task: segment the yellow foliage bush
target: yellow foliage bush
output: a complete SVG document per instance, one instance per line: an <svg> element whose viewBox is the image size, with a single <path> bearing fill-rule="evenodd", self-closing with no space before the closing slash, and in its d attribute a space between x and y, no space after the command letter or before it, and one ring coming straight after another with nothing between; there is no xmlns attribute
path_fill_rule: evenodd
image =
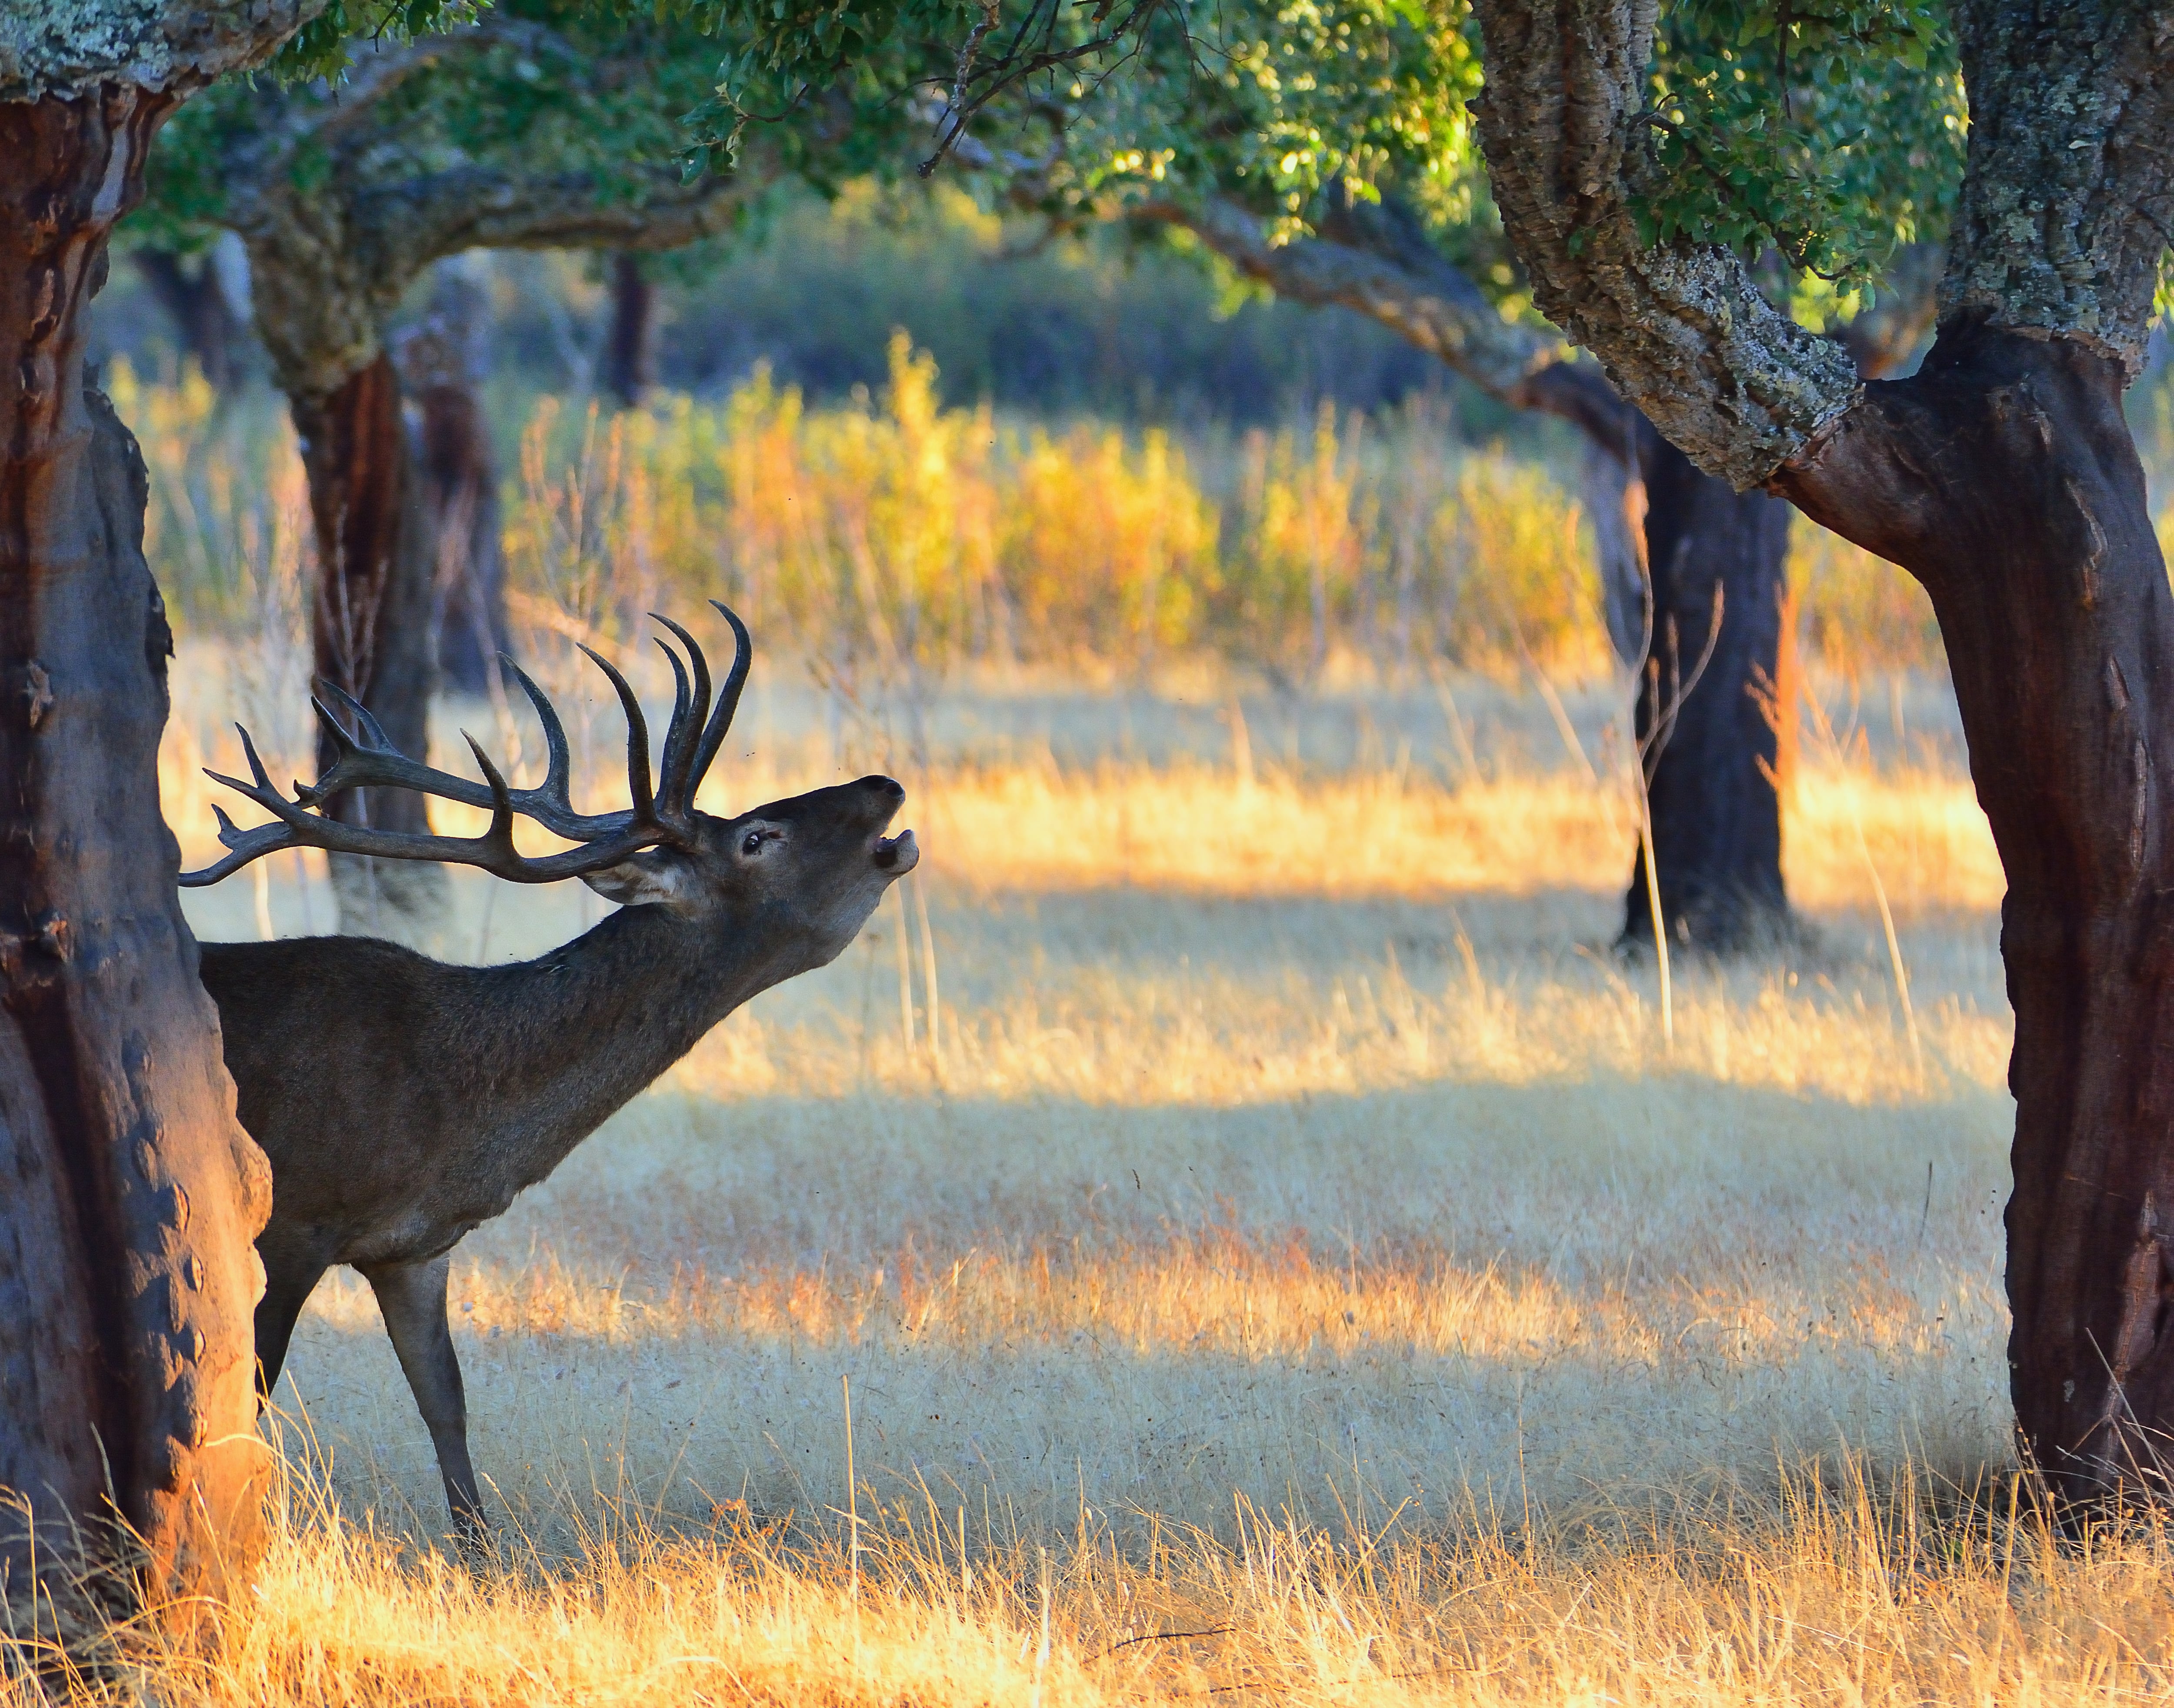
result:
<svg viewBox="0 0 2174 1708"><path fill-rule="evenodd" d="M770 640L817 660L839 686L876 688L988 661L1138 672L1198 656L1254 666L1290 682L1313 681L1338 660L1408 673L1434 661L1514 673L1526 654L1552 672L1577 676L1608 667L1591 540L1579 503L1539 462L1459 445L1436 410L1417 404L1374 421L1322 408L1307 429L1182 442L1167 430L1025 423L943 403L935 363L898 332L883 392L819 409L762 369L721 402L672 397L644 411L610 415L544 397L532 407L508 483L505 538L513 586L564 619L610 635L658 602L729 597ZM268 398L224 408L198 375L149 385L116 362L110 389L143 443L153 481L147 549L181 615L230 630L255 608L246 565L297 551L299 474L291 429ZM1928 602L1902 572L1801 520L1793 529L1790 572L1811 657L1844 672L1937 668L1944 661Z"/></svg>

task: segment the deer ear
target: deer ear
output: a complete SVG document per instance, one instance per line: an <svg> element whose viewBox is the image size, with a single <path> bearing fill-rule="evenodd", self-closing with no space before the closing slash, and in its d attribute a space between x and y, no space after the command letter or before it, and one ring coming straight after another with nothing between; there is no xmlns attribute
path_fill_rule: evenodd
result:
<svg viewBox="0 0 2174 1708"><path fill-rule="evenodd" d="M689 873L684 862L663 850L649 850L637 854L616 865L582 875L581 881L597 893L614 902L630 905L653 903L671 905L680 904L689 894Z"/></svg>

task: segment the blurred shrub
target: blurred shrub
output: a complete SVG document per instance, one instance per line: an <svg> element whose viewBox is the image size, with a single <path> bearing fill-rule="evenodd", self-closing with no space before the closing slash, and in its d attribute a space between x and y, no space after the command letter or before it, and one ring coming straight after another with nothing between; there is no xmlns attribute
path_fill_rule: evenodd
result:
<svg viewBox="0 0 2174 1708"><path fill-rule="evenodd" d="M888 384L841 408L816 410L763 371L717 406L680 397L641 414L573 418L546 399L524 434L520 495L509 511L508 558L518 583L595 623L670 583L689 598L727 588L745 612L850 681L871 668L885 678L1013 661L1142 671L1171 657L1210 654L1307 682L1344 657L1514 667L1517 635L1548 662L1580 670L1599 658L1593 579L1576 506L1539 467L1457 447L1425 405L1373 422L1323 406L1308 430L1204 437L1190 451L1170 433L1079 422L1062 429L941 404L935 364L900 333L891 340Z"/></svg>
<svg viewBox="0 0 2174 1708"><path fill-rule="evenodd" d="M267 392L252 392L223 401L192 363L170 384L143 384L127 359L116 359L104 374L104 386L140 445L149 476L144 547L177 623L206 622L227 631L265 620L268 604L282 608L294 602L300 566L310 549L306 486L285 408Z"/></svg>
<svg viewBox="0 0 2174 1708"><path fill-rule="evenodd" d="M1892 565L1800 516L1793 519L1788 576L1802 617L1805 642L1811 657L1844 674L1910 669L1945 672L1944 651L1929 599L1915 579Z"/></svg>
<svg viewBox="0 0 2174 1708"><path fill-rule="evenodd" d="M1127 423L1275 420L1317 397L1371 411L1411 392L1445 389L1450 380L1440 365L1384 330L1345 311L1317 311L1252 295L1234 300L1209 268L1173 251L1160 233L1143 246L1113 228L1055 235L1028 221L998 221L943 181L886 195L865 184L852 186L833 203L788 203L708 267L679 268L662 289L660 371L668 386L712 398L748 380L759 363L816 402L842 402L856 384L879 392L887 379L889 338L900 326L939 363L952 396L1049 419L1082 413ZM537 380L562 388L567 381L539 368ZM548 356L549 341L531 336L525 346Z"/></svg>
<svg viewBox="0 0 2174 1708"><path fill-rule="evenodd" d="M1080 420L1063 427L942 403L936 364L899 332L890 341L886 383L821 409L763 370L718 403L670 396L647 410L614 415L544 397L529 409L506 500L506 554L519 618L569 635L630 635L647 610L728 597L774 646L798 651L847 697L879 695L970 665L1025 663L1126 674L1201 657L1247 666L1296 686L1343 670L1417 673L1437 662L1514 675L1528 657L1555 674L1582 675L1609 668L1591 543L1578 505L1541 462L1460 444L1438 398L1368 416L1323 404L1305 427L1180 435ZM219 408L200 380L144 386L122 364L111 376L116 400L143 441L154 489L147 545L183 620L235 629L293 603L294 564L307 549L299 466L283 415L246 401ZM1901 572L1799 521L1790 567L1814 657L1846 671L1939 666L1943 657L1924 596Z"/></svg>

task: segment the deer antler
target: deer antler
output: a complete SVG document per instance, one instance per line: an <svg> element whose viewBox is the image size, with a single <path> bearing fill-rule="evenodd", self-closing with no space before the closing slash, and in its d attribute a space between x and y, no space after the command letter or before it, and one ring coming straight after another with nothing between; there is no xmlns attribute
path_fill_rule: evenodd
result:
<svg viewBox="0 0 2174 1708"><path fill-rule="evenodd" d="M317 847L329 852L470 865L516 883L549 883L603 869L648 846L693 846L697 827L693 797L732 722L751 662L751 637L736 613L712 600L734 630L737 653L713 713L707 661L692 635L668 618L657 617L688 648L687 663L660 638L675 676L675 706L664 740L660 791L652 791L648 729L635 694L621 672L587 646L580 647L612 683L628 725L629 810L603 814L581 814L571 805L570 748L562 723L549 700L526 673L506 660L539 717L547 749L546 777L533 789L511 790L473 738L466 736L486 780L480 784L430 766L400 753L374 716L352 695L328 682L325 689L354 719L352 734L319 697L311 702L334 749L334 760L314 785L295 783L291 801L273 786L246 730L237 726L254 781L206 773L274 814L274 823L242 830L215 804L225 856L210 867L179 876L182 887L208 886L262 856L291 847ZM492 826L480 837L466 839L346 824L315 810L346 789L365 786L403 788L492 811ZM519 855L511 840L511 823L517 813L582 846L535 859Z"/></svg>

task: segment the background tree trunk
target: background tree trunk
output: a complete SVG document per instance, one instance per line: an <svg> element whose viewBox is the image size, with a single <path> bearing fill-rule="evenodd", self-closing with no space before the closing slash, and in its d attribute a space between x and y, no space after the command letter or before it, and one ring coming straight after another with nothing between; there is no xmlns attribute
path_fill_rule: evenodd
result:
<svg viewBox="0 0 2174 1708"><path fill-rule="evenodd" d="M1596 534L1608 628L1619 656L1640 672L1639 733L1647 733L1655 707L1651 684L1662 684L1661 708L1669 707L1708 635L1715 589L1722 592L1722 622L1712 661L1648 759L1663 910L1691 941L1723 953L1795 936L1782 877L1778 749L1791 747L1795 714L1785 572L1787 508L1700 472L1628 405L1599 370L1539 334L1503 321L1473 281L1441 254L1413 209L1393 194L1369 203L1332 189L1319 212L1318 238L1270 245L1255 219L1229 203L1151 205L1135 213L1185 224L1235 266L1292 300L1342 305L1372 317L1511 406L1551 413L1576 424L1586 436L1585 503ZM1931 328L1941 251L1912 244L1895 257L1888 291L1841 333L1863 377L1879 378L1907 360ZM1651 943L1652 929L1641 851L1635 851L1623 944ZM1644 554L1654 565L1651 631ZM1641 487L1636 516L1625 507L1634 487Z"/></svg>
<svg viewBox="0 0 2174 1708"><path fill-rule="evenodd" d="M456 693L481 696L491 691L496 655L511 651L511 632L506 613L497 468L479 387L488 370L488 303L482 284L453 261L440 265L430 314L398 348L402 377L415 413L414 452L425 522L435 554L434 646L441 685Z"/></svg>
<svg viewBox="0 0 2174 1708"><path fill-rule="evenodd" d="M208 382L222 392L230 389L240 376L239 351L244 335L243 322L230 299L214 256L209 251L197 257L193 267L171 251L140 247L131 252L138 271L172 321L184 356L194 356Z"/></svg>
<svg viewBox="0 0 2174 1708"><path fill-rule="evenodd" d="M312 619L315 674L360 700L403 751L419 756L427 754L429 709L435 678L430 643L436 559L403 416L398 378L390 355L382 353L322 401L295 401L293 410L307 473L318 561ZM386 862L333 856L331 863L343 931L428 946L444 927L448 884L442 867L425 862ZM349 790L325 808L345 822L417 832L429 828L423 797L412 791ZM320 741L320 769L333 760L329 743Z"/></svg>
<svg viewBox="0 0 2174 1708"><path fill-rule="evenodd" d="M2174 827L2167 807L2174 798L2174 607L2139 462L2123 413L2120 363L2070 340L2002 332L1958 316L1912 380L1874 386L1828 442L1775 479L1809 515L1917 574L1931 595L1946 645L1977 786L2009 878L2001 936L2016 1030L2009 1082L2018 1104L2008 1222L2011 1392L2026 1450L2062 1495L2090 1500L2119 1487L2165 1494L2174 1436Z"/></svg>
<svg viewBox="0 0 2174 1708"><path fill-rule="evenodd" d="M1646 771L1663 918L1674 942L1726 954L1777 944L1795 935L1781 871L1780 727L1794 713L1782 658L1789 644L1786 570L1790 505L1763 492L1739 493L1701 471L1641 421L1646 477L1645 541L1652 596L1651 635L1639 668L1635 710L1637 738L1647 745L1658 713L1666 727L1647 748ZM1642 846L1635 853L1622 943L1652 946L1653 924ZM1700 671L1719 600L1720 624L1711 656Z"/></svg>
<svg viewBox="0 0 2174 1708"><path fill-rule="evenodd" d="M148 1549L144 1587L154 1594L212 1590L253 1554L268 1454L255 1435L251 1316L262 1280L251 1244L271 1205L263 1156L237 1124L214 1012L198 980L197 949L177 903L177 846L159 814L157 750L166 712L170 630L141 549L147 478L133 441L83 373L83 308L103 278L111 225L138 192L143 154L170 99L111 84L102 95L0 105L0 419L8 424L0 468L0 1482L33 1505L47 1562L62 1573L75 1562L62 1527L78 1521L94 1546L122 1558L107 1497ZM0 1568L19 1603L29 1588L30 1538L19 1511L0 1511Z"/></svg>
<svg viewBox="0 0 2174 1708"><path fill-rule="evenodd" d="M612 257L609 272L611 311L601 375L603 387L622 408L636 408L654 381L654 285L643 273L638 256L622 251Z"/></svg>
<svg viewBox="0 0 2174 1708"><path fill-rule="evenodd" d="M1786 567L1791 505L1763 492L1740 493L1701 471L1595 375L1565 365L1533 376L1528 404L1573 421L1587 439L1582 495L1596 537L1608 629L1617 655L1636 668L1635 732L1645 744L1658 712L1674 711L1662 739L1649 744L1646 765L1663 914L1674 941L1728 954L1790 941L1802 930L1788 907L1781 865L1781 753L1795 711ZM1642 846L1635 847L1620 948L1652 947L1652 919ZM1712 657L1689 690L1711 631L1717 591L1722 619Z"/></svg>

